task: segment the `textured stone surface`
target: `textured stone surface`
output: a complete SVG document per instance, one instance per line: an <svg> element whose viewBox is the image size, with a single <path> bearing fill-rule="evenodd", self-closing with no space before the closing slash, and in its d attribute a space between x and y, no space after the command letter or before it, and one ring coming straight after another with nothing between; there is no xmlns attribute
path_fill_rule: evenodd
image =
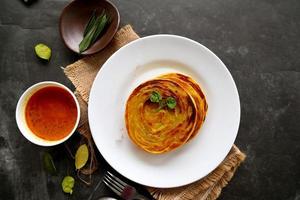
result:
<svg viewBox="0 0 300 200"><path fill-rule="evenodd" d="M277 199L300 200L300 108L299 104L300 94L300 0L188 0L184 1L180 0L132 0L128 1L114 0L121 13L121 24L131 23L136 31L142 36L160 33L167 33L185 36L204 44L221 58L233 75L239 91L242 111L240 128L236 143L248 156L246 161L239 169L233 179L224 190L220 198L224 200L255 199ZM61 192L60 181L64 175L72 172L72 163L67 154L61 154L64 146L52 148L42 148L29 143L18 131L14 117L17 100L24 90L34 83L45 80L52 80L61 82L72 88L71 84L64 76L60 68L79 58L63 46L58 33L58 21L61 10L70 1L60 0L39 0L30 7L24 6L21 1L3 0L0 7L0 117L0 199L30 200L41 199L69 199ZM45 173L41 164L41 157L44 151L52 151L59 170L59 176L51 177ZM40 42L48 44L53 50L51 61L46 64L39 61L35 56L33 46ZM70 199L86 199L92 190L77 181L74 194ZM100 178L106 165L104 160L96 180ZM101 190L95 195L110 194L109 190Z"/></svg>

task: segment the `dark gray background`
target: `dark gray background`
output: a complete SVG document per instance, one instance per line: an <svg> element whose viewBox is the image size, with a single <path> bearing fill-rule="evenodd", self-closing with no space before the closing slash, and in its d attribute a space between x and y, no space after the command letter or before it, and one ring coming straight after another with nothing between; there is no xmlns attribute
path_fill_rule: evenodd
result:
<svg viewBox="0 0 300 200"><path fill-rule="evenodd" d="M277 199L300 200L300 133L299 129L300 67L300 0L294 0L129 0L114 0L121 13L121 26L130 22L140 36L162 33L167 33L185 36L202 43L218 55L232 73L239 91L242 111L240 128L236 143L248 156L246 161L238 170L233 179L223 191L220 199L226 200L253 199ZM69 199L61 191L60 182L63 176L72 172L72 161L68 156L63 146L44 148L33 145L20 134L16 126L14 114L17 100L25 89L36 82L47 80L59 81L72 88L71 84L65 77L60 68L80 58L63 46L58 31L58 21L61 10L70 1L60 0L40 0L28 8L17 0L2 0L0 7L0 129L0 200ZM48 176L42 168L41 157L44 151L52 152L60 174L55 177ZM48 64L42 63L35 57L33 46L40 42L48 44L52 49L52 58ZM74 193L70 199L86 199L92 189L77 181ZM97 181L107 166L102 159L100 170L95 177ZM98 191L96 195L109 194L108 190Z"/></svg>

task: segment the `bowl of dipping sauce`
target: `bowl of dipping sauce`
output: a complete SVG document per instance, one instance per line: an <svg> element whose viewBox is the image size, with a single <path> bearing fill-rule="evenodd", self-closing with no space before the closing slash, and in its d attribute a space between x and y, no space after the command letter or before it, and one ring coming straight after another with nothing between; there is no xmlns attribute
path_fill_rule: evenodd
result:
<svg viewBox="0 0 300 200"><path fill-rule="evenodd" d="M78 101L72 91L65 86L59 83L51 81L44 81L36 84L27 89L22 95L17 103L16 112L16 119L18 127L23 136L33 143L42 146L51 146L59 144L67 140L75 131L78 125L80 117L80 109Z"/></svg>

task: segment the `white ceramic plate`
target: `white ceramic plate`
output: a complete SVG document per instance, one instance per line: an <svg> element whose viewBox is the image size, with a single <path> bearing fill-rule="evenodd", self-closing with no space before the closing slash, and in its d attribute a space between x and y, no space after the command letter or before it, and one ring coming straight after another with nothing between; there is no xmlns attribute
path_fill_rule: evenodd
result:
<svg viewBox="0 0 300 200"><path fill-rule="evenodd" d="M88 112L90 126L93 137L97 147L105 159L113 168L126 177L138 183L149 186L164 188L176 187L191 183L202 178L216 168L222 161L228 153L233 144L237 134L240 120L240 103L237 88L230 73L220 59L206 47L192 40L183 37L171 35L154 35L133 41L119 50L107 60L99 72L93 84L90 95ZM208 107L207 117L197 136L192 140L183 146L173 151L164 154L156 155L145 152L133 144L129 138L126 131L124 116L126 101L133 89L143 82L167 72L179 72L191 76L199 83L207 99Z"/></svg>

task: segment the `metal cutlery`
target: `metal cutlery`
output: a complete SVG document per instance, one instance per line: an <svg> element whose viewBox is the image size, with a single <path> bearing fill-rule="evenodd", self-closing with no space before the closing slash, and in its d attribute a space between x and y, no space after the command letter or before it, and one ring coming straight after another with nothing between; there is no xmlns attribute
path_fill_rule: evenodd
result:
<svg viewBox="0 0 300 200"><path fill-rule="evenodd" d="M126 183L119 178L112 174L111 172L107 171L104 176L103 179L103 183L107 186L116 194L125 200L149 200L151 199L139 193L138 192L134 187Z"/></svg>

